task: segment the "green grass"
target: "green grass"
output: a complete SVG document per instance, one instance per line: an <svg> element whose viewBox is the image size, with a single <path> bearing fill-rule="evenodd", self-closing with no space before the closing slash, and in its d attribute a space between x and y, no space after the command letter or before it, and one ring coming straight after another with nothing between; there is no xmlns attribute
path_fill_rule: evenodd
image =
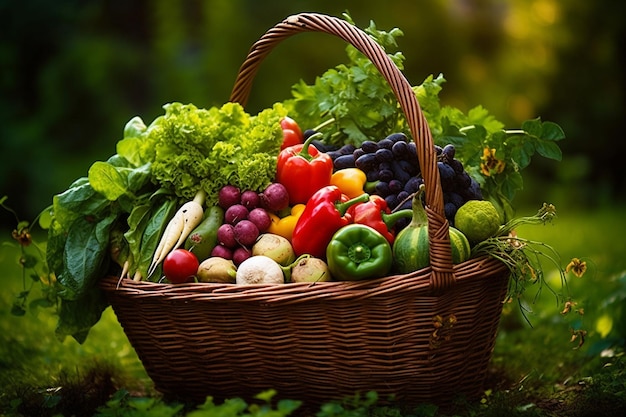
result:
<svg viewBox="0 0 626 417"><path fill-rule="evenodd" d="M561 212L554 225L524 227L518 231L523 237L547 243L559 251L563 267L574 256L588 262L588 271L581 279L568 274L568 287L578 308L584 308L584 315L573 312L563 317L552 293L545 289L533 304L536 287L530 287L526 297L531 311L526 315L532 326L524 320L515 304L506 305L483 401L458 405L457 415L495 416L610 415L626 409L626 360L622 357L626 326L626 307L621 306L626 299L626 240L621 236L626 227L624 206L585 212ZM29 309L23 317L16 317L9 312L17 294L25 289L17 261L19 253L15 246L3 245L0 250L3 290L0 295L0 412L50 415L59 412L87 415L98 407L107 415L115 415L114 411L144 408L151 411L146 415L184 415L188 410L182 410L180 405L164 403L159 397L113 313L108 309L82 346L69 338L60 343L54 333L56 318L49 309ZM360 416L439 415L434 408L426 406L418 410L409 411L372 405L366 398L354 405L328 407L317 412L318 416ZM577 349L580 338L570 342L571 329L586 330L585 344ZM549 283L558 290L558 276L546 266ZM26 277L26 289L32 280ZM532 214L532 210L519 214Z"/></svg>
<svg viewBox="0 0 626 417"><path fill-rule="evenodd" d="M492 364L511 385L508 390L495 393L486 401L503 401L518 410L542 410L543 415L574 415L582 415L591 410L593 415L613 415L613 411L619 407L623 410L626 404L626 376L624 372L623 347L626 334L624 326L626 291L626 243L621 235L626 228L623 206L588 212L560 213L553 225L521 227L519 235L532 240L544 242L558 250L563 267L575 256L588 263L588 271L580 278L567 274L567 288L577 304L568 315L559 314L564 306L556 303L553 294L544 289L535 301L535 288L530 287L525 298L531 311L526 315L532 326L525 322L514 303L505 307ZM548 283L556 290L561 290L559 274L545 262ZM586 330L585 343L579 347L580 338L571 341L572 330ZM575 313L576 309L582 309L584 314Z"/></svg>

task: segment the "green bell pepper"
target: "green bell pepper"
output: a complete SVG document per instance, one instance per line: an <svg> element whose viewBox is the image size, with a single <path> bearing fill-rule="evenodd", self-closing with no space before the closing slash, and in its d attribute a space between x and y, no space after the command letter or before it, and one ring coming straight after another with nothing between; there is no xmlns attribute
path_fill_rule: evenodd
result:
<svg viewBox="0 0 626 417"><path fill-rule="evenodd" d="M371 227L363 224L350 224L339 229L333 236L327 248L326 254L328 266L332 276L338 280L360 280L385 276L390 270L392 266L392 248L386 238L380 233Z"/></svg>

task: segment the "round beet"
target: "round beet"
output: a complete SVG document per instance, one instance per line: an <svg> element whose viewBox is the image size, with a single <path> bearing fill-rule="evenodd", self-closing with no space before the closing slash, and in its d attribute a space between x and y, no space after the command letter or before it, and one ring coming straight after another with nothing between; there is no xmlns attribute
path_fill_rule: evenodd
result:
<svg viewBox="0 0 626 417"><path fill-rule="evenodd" d="M257 192L252 190L245 190L241 195L241 204L249 210L253 210L259 206L260 202L259 196Z"/></svg>
<svg viewBox="0 0 626 417"><path fill-rule="evenodd" d="M252 246L255 242L259 235L259 230L255 224L249 220L242 220L235 225L233 229L236 241L240 244L244 246Z"/></svg>
<svg viewBox="0 0 626 417"><path fill-rule="evenodd" d="M240 203L241 197L241 193L239 188L235 186L231 185L226 185L219 190L218 197L218 203L222 208L226 209L231 206Z"/></svg>
<svg viewBox="0 0 626 417"><path fill-rule="evenodd" d="M220 245L224 246L228 248L234 248L237 244L235 237L234 226L230 224L222 224L217 231L217 239Z"/></svg>
<svg viewBox="0 0 626 417"><path fill-rule="evenodd" d="M213 249L211 253L211 257L220 257L229 260L231 260L233 256L233 250L221 244L217 244Z"/></svg>
<svg viewBox="0 0 626 417"><path fill-rule="evenodd" d="M267 210L276 212L281 210L287 208L289 204L289 197L287 189L282 184L278 183L272 183L259 195L261 204L262 207L267 209Z"/></svg>
<svg viewBox="0 0 626 417"><path fill-rule="evenodd" d="M243 220L247 219L249 212L247 208L240 204L235 204L226 209L224 216L224 221L225 223L234 225Z"/></svg>
<svg viewBox="0 0 626 417"><path fill-rule="evenodd" d="M256 225L260 233L264 232L270 227L271 223L271 219L268 213L265 209L261 208L255 208L248 214L248 219Z"/></svg>
<svg viewBox="0 0 626 417"><path fill-rule="evenodd" d="M234 264L238 266L239 265L244 261L252 256L251 253L250 249L240 246L234 250L232 257L232 260Z"/></svg>

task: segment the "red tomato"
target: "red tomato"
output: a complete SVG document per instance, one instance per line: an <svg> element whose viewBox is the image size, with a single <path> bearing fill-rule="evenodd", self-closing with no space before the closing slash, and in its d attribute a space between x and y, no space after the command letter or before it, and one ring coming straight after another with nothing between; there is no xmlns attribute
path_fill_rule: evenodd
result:
<svg viewBox="0 0 626 417"><path fill-rule="evenodd" d="M196 275L199 265L199 261L195 254L185 249L177 249L168 254L163 263L163 272L166 278L173 284L188 282L192 277Z"/></svg>
<svg viewBox="0 0 626 417"><path fill-rule="evenodd" d="M303 134L298 124L292 119L286 116L280 122L283 135L283 141L281 146L281 150L294 145L304 143Z"/></svg>

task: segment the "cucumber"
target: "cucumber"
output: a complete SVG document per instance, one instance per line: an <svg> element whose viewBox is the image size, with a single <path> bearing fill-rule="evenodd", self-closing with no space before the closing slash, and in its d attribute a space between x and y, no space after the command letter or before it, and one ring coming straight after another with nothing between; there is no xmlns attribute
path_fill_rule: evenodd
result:
<svg viewBox="0 0 626 417"><path fill-rule="evenodd" d="M224 218L224 210L220 207L216 205L211 207L206 210L202 222L190 233L185 242L184 248L195 254L200 262L210 257L211 252L217 244L217 229L223 224Z"/></svg>

